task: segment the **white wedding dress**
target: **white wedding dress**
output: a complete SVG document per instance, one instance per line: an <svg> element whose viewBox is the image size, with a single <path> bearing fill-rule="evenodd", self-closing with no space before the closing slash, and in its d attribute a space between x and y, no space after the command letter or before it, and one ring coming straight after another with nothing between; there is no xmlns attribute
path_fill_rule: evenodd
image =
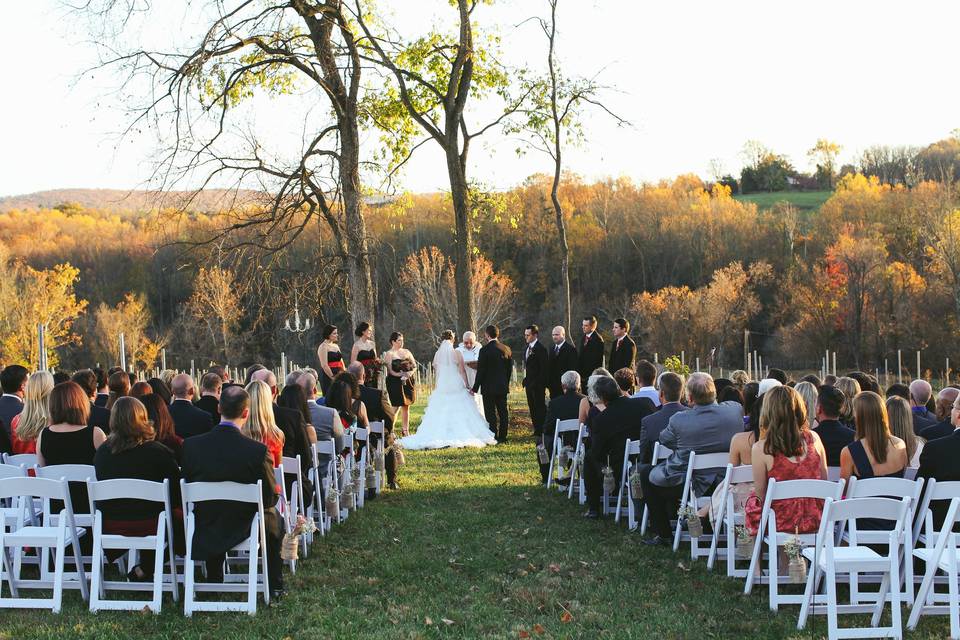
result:
<svg viewBox="0 0 960 640"><path fill-rule="evenodd" d="M400 440L403 447L410 450L473 447L482 447L496 444L496 440L464 384L464 375L456 358L452 342L444 340L440 346L434 358L436 377L436 387L429 397L424 416L416 433Z"/></svg>

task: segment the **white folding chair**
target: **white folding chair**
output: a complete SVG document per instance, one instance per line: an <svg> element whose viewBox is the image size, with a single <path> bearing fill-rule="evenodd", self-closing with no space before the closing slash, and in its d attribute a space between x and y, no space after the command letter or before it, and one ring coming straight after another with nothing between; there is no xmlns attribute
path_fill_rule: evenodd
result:
<svg viewBox="0 0 960 640"><path fill-rule="evenodd" d="M559 491L565 490L557 482L561 477L564 471L559 465L560 451L564 444L560 434L575 432L579 432L581 428L578 418L563 420L557 420L553 439L553 447L548 470L548 476L546 486L549 489L551 485L557 483ZM573 474L571 471L570 478L572 484Z"/></svg>
<svg viewBox="0 0 960 640"><path fill-rule="evenodd" d="M181 479L181 492L186 531L186 554L184 566L185 582L184 614L189 617L196 611L243 611L255 616L257 603L257 592L261 593L265 604L269 604L270 593L267 566L266 536L262 495L262 479L255 484L243 484L231 482L203 482L187 483ZM201 583L195 582L195 561L192 551L194 534L197 526L194 514L195 503L207 501L231 501L255 504L257 510L252 516L248 537L232 549L246 552L248 563L247 579L243 582ZM197 592L247 593L247 601L197 601Z"/></svg>
<svg viewBox="0 0 960 640"><path fill-rule="evenodd" d="M362 443L359 461L355 461L355 468L359 473L360 482L364 485L364 490L358 491L356 497L356 503L357 509L363 508L365 504L366 482L366 466L368 462L369 438L369 431L365 428L358 427L354 435L354 440L358 443ZM351 481L353 481L353 476L357 474L352 472Z"/></svg>
<svg viewBox="0 0 960 640"><path fill-rule="evenodd" d="M93 517L93 548L90 611L95 612L101 610L142 610L145 606L156 615L161 611L163 590L167 590L172 594L174 602L179 602L175 553L174 548L173 514L169 491L169 479L161 482L125 478L96 481L87 482L91 513ZM159 503L164 509L158 513L155 534L144 536L132 536L104 533L104 516L97 507L97 503L117 499L132 499ZM151 550L155 553L152 582L114 581L105 580L103 576L107 550L122 550L131 554L144 550ZM120 591L149 591L153 594L151 600L107 600L107 594L109 590ZM167 550L168 573L164 571L165 546Z"/></svg>
<svg viewBox="0 0 960 640"><path fill-rule="evenodd" d="M39 464L38 454L3 454L2 456L4 464L17 465L24 465L27 469L31 469Z"/></svg>
<svg viewBox="0 0 960 640"><path fill-rule="evenodd" d="M702 506L710 503L710 497L695 495L693 484L696 473L714 469L725 468L729 459L729 452L719 452L698 454L694 451L690 451L680 506L688 506L697 512ZM681 540L690 540L691 559L709 555L709 548L701 548L699 544L699 538L692 537L683 528L684 522L678 518L674 531L673 551L677 553Z"/></svg>
<svg viewBox="0 0 960 640"><path fill-rule="evenodd" d="M275 507L281 519L284 533L288 534L292 533L296 520L298 504L295 499L291 500L288 496L286 488L284 473L282 467L274 467L274 473L275 483L279 488L279 496ZM287 561L292 575L296 573L297 560L292 558Z"/></svg>
<svg viewBox="0 0 960 640"><path fill-rule="evenodd" d="M88 597L88 586L80 554L78 529L74 522L73 510L67 481L32 477L10 477L0 479L0 499L19 499L23 513L20 520L26 519L26 509L31 508L33 499L40 499L49 505L51 500L61 500L65 504L57 524L53 526L47 516L41 526L29 525L10 532L0 530L0 552L11 596L0 598L0 608L48 608L56 614L61 610L63 588L70 586L79 588L85 602ZM54 552L54 571L51 579L26 580L20 577L21 557L24 547L32 547L45 554L49 548ZM64 575L64 562L68 545L72 553L78 575L76 581L69 585ZM22 589L52 589L52 598L21 598L18 591ZM12 560L8 548L15 549Z"/></svg>
<svg viewBox="0 0 960 640"><path fill-rule="evenodd" d="M960 636L960 573L958 569L960 562L957 540L958 534L953 532L960 510L960 497L953 497L941 528L936 534L935 545L915 549L914 556L925 562L925 570L923 578L910 612L907 625L909 630L915 630L921 615L950 615L950 639L957 640ZM936 594L934 586L938 572L944 572L948 586L948 593L945 601L942 594ZM931 479L928 492L932 491L935 481ZM928 530L927 536L928 542L934 536ZM957 484L948 482L942 484Z"/></svg>
<svg viewBox="0 0 960 640"><path fill-rule="evenodd" d="M326 514L325 503L326 496L332 491L336 494L338 519L339 522L339 489L337 485L336 456L335 444L333 440L321 440L311 446L313 462L313 466L311 470L316 508L315 512L318 516L318 527L322 535L331 530L333 518ZM319 458L322 453L329 457L322 474Z"/></svg>
<svg viewBox="0 0 960 640"><path fill-rule="evenodd" d="M900 546L909 535L909 496L898 500L880 497L866 497L836 501L826 498L820 527L813 546L803 549L802 556L811 563L797 625L798 630L804 629L809 614L826 611L828 622L828 636L830 640L841 638L886 637L901 638ZM876 602L867 605L858 602L840 606L837 601L837 573L882 573L883 577ZM854 523L857 518L876 518L893 522L893 529L884 532L887 555L881 555L873 548L859 541ZM842 613L864 613L873 612L869 627L839 627L838 615ZM837 546L835 529L850 526L850 537L848 546ZM879 627L880 619L889 595L892 615L891 626ZM822 576L826 578L826 595L820 595L813 593Z"/></svg>
<svg viewBox="0 0 960 640"><path fill-rule="evenodd" d="M89 480L96 480L96 474L94 465L74 464L61 464L42 467L36 466L33 469L36 477L54 479L65 479L69 483L81 484L85 486ZM74 505L74 522L77 527L82 527L86 530L80 535L88 535L93 525L93 515L89 513L77 513L78 509L84 511L89 508L89 504ZM49 554L42 554L40 564L41 572L44 579L51 579ZM56 526L60 514L51 511L45 503L44 511L49 514L50 526ZM92 565L92 556L84 555L81 560L87 565ZM67 579L76 579L76 574L71 572L66 572Z"/></svg>
<svg viewBox="0 0 960 640"><path fill-rule="evenodd" d="M569 484L567 490L568 499L572 499L575 493L577 496L578 502L581 506L586 503L586 492L585 481L583 470L587 450L586 439L589 437L587 428L585 424L581 424L578 429L577 441L571 465L569 479ZM603 512L606 513L606 505ZM604 500L606 504L606 496Z"/></svg>
<svg viewBox="0 0 960 640"><path fill-rule="evenodd" d="M373 461L375 482L373 487L368 487L368 489L373 489L374 493L378 495L382 492L383 487L385 483L384 472L379 469L379 461L384 459L385 451L385 429L383 421L373 421L368 423L368 429L371 436L377 435L377 442L371 453L367 458L367 465Z"/></svg>
<svg viewBox="0 0 960 640"><path fill-rule="evenodd" d="M908 513L908 529L911 533L903 544L901 550L901 561L904 565L901 575L905 582L906 603L913 603L914 573L912 559L913 546L912 525L916 509L919 504L923 488L923 480L910 480L903 478L877 478L859 479L852 476L847 484L845 499L876 497L899 499L906 497L910 498ZM887 543L889 530L871 530L859 528L856 520L851 520L839 533L842 542L850 542L854 535L859 544L885 545ZM875 594L859 592L860 577L858 572L850 572L850 597L852 603L857 604L862 600L871 600ZM865 582L878 582L877 575L866 578Z"/></svg>
<svg viewBox="0 0 960 640"><path fill-rule="evenodd" d="M27 514L27 519L24 521L24 514L20 504L22 498L12 498L0 501L0 527L5 531L15 530L29 522L36 523L35 514ZM5 478L13 478L26 477L27 473L26 468L22 465L0 464L0 479ZM0 566L0 580L2 580L2 566Z"/></svg>
<svg viewBox="0 0 960 640"><path fill-rule="evenodd" d="M720 489L722 493L720 497L719 507L712 526L713 531L707 565L708 570L712 570L717 557L720 552L719 545L720 536L724 536L726 545L723 549L723 553L726 560L726 569L727 577L737 577L742 578L746 576L746 569L737 569L736 564L736 526L744 526L744 515L742 507L739 503L737 486L753 483L753 472L752 465L743 465L735 466L728 463L725 477Z"/></svg>
<svg viewBox="0 0 960 640"><path fill-rule="evenodd" d="M669 457L673 452L671 449L656 442L652 452L652 464L655 466ZM641 519L640 528L640 534L645 536L649 518L649 511L645 502Z"/></svg>
<svg viewBox="0 0 960 640"><path fill-rule="evenodd" d="M632 467L630 460L630 456L639 456L641 441L626 439L625 446L622 471L614 521L619 524L622 509L624 496L626 496L627 503L628 525L628 529L632 531L637 528L637 523L634 502L630 494L629 477Z"/></svg>
<svg viewBox="0 0 960 640"><path fill-rule="evenodd" d="M751 593L754 582L767 582L769 589L769 605L771 610L776 612L780 604L802 604L802 596L779 594L778 584L787 582L789 576L780 576L778 566L778 548L796 534L778 529L776 514L772 507L774 500L805 498L840 500L844 489L844 481L834 482L822 480L806 479L779 481L770 477L768 484L749 569L746 577L745 594ZM768 547L768 571L766 575L758 575L762 548L765 543ZM816 533L802 533L797 535L802 545L811 546L816 543Z"/></svg>
<svg viewBox="0 0 960 640"><path fill-rule="evenodd" d="M913 545L915 549L926 549L931 552L937 543L939 534L935 526L933 513L931 506L935 503L946 502L949 509L949 503L955 498L960 499L960 481L941 481L931 478L926 480L925 489L920 505L916 510L914 518L913 537ZM932 577L932 584L926 596L927 605L946 605L949 601L949 594L936 591L936 585L945 585L949 582L946 570L942 575L934 570ZM914 583L922 582L926 575L916 575ZM933 613L941 613L934 609Z"/></svg>
<svg viewBox="0 0 960 640"><path fill-rule="evenodd" d="M300 455L295 457L290 457L284 456L281 460L281 466L284 476L295 476L296 480L291 485L291 494L288 499L290 503L290 513L292 517L292 522L295 527L298 513L307 518L312 518L312 506L310 509L305 503L303 492L303 481ZM308 551L308 542L312 541L306 533L301 538L300 542L304 557L307 557Z"/></svg>

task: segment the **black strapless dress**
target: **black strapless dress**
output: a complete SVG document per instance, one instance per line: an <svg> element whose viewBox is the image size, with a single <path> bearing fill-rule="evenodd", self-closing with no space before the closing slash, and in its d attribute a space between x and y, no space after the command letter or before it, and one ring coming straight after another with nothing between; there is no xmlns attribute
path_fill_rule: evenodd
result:
<svg viewBox="0 0 960 640"><path fill-rule="evenodd" d="M369 387L378 388L379 374L377 364L377 360L375 351L371 349L359 350L357 354L357 359L364 367L364 385Z"/></svg>
<svg viewBox="0 0 960 640"><path fill-rule="evenodd" d="M339 351L327 351L327 363L332 372L334 377L344 370L344 365L342 355ZM319 373L321 389L325 397L332 382L332 378L328 376L321 366Z"/></svg>

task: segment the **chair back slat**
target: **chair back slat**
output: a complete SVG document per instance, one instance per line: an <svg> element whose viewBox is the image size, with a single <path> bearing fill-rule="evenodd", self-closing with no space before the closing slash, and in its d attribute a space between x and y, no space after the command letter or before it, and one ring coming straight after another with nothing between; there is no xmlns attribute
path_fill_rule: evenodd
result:
<svg viewBox="0 0 960 640"><path fill-rule="evenodd" d="M42 478L49 478L56 479L63 478L70 482L85 482L88 480L96 480L96 473L94 465L74 464L60 464L34 468L36 476Z"/></svg>
<svg viewBox="0 0 960 640"><path fill-rule="evenodd" d="M731 473L729 482L732 484L740 484L754 481L753 480L753 474L752 465L737 465L739 466L734 466Z"/></svg>
<svg viewBox="0 0 960 640"><path fill-rule="evenodd" d="M354 439L361 442L365 442L368 440L369 432L366 428L357 428L354 434Z"/></svg>
<svg viewBox="0 0 960 640"><path fill-rule="evenodd" d="M232 482L197 482L189 483L181 481L183 503L189 503L219 500L252 503L257 503L261 500L262 480L258 480L257 484L248 484Z"/></svg>
<svg viewBox="0 0 960 640"><path fill-rule="evenodd" d="M557 419L556 428L555 432L558 434L569 432L577 432L580 428L580 423L578 419L571 419L561 420Z"/></svg>
<svg viewBox="0 0 960 640"><path fill-rule="evenodd" d="M67 481L59 479L30 477L24 476L22 477L12 477L0 479L0 499L7 498L18 498L22 496L53 500L69 500L69 493Z"/></svg>
<svg viewBox="0 0 960 640"><path fill-rule="evenodd" d="M108 500L121 499L134 499L160 503L166 503L169 493L169 480L158 482L139 479L123 478L96 481L92 480L87 483L89 497L92 503Z"/></svg>
<svg viewBox="0 0 960 640"><path fill-rule="evenodd" d="M702 454L698 454L691 452L690 457L693 471L725 467L728 463L729 457L729 452L725 452Z"/></svg>
<svg viewBox="0 0 960 640"><path fill-rule="evenodd" d="M300 456L298 455L294 457L283 456L281 460L281 466L285 474L295 475L301 472L301 463Z"/></svg>
<svg viewBox="0 0 960 640"><path fill-rule="evenodd" d="M383 421L373 421L368 423L368 429L371 434L377 434L382 435L384 432L384 425Z"/></svg>
<svg viewBox="0 0 960 640"><path fill-rule="evenodd" d="M628 440L626 441L625 452L626 456L636 455L640 455L640 450L641 440Z"/></svg>
<svg viewBox="0 0 960 640"><path fill-rule="evenodd" d="M883 497L867 497L846 499L832 502L830 506L829 513L824 516L830 523L865 518L873 518L892 521L898 521L905 517L911 498L906 496L900 499L895 499Z"/></svg>
<svg viewBox="0 0 960 640"><path fill-rule="evenodd" d="M22 477L27 476L26 469L23 465L5 464L0 464L0 478L11 478Z"/></svg>
<svg viewBox="0 0 960 640"><path fill-rule="evenodd" d="M804 479L777 481L771 478L768 487L768 499L773 500L800 498L811 498L820 499L831 498L839 501L845 483L811 479Z"/></svg>

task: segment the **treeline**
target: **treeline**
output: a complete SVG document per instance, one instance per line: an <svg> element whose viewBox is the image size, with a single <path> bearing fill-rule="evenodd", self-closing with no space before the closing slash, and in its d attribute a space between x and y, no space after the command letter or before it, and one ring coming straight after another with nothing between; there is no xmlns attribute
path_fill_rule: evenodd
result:
<svg viewBox="0 0 960 640"><path fill-rule="evenodd" d="M568 175L560 192L567 218L574 310L597 315L606 327L616 316L630 319L643 352L707 358L724 367L741 365L745 329L768 363L816 368L824 349L838 351L838 361L870 369L895 362L896 350L922 350L925 366L938 371L957 350L960 312L960 194L954 182L925 181L909 187L849 173L839 179L834 195L817 212L801 212L785 203L767 210L736 200L724 184L708 185L693 175L641 186L621 177L590 184ZM283 252L272 253L253 245L226 252L215 240L233 214L117 214L67 204L54 209L16 210L0 214L0 304L7 313L0 322L0 360L35 362L35 323L45 322L60 365L69 367L117 361L115 332L124 329L129 358L144 366L155 366L160 348L166 348L168 361L186 367L191 359L241 364L256 360L277 360L281 351L296 362L312 363L321 325L330 322L346 328L345 278L326 226L312 220ZM479 253L474 269L475 326L498 321L519 347L522 326L534 322L549 328L563 317L553 211L548 208L549 178L535 175L519 187L484 199L472 217ZM431 352L434 336L455 324L456 302L452 274L452 210L445 195L413 195L366 208L374 268L378 344L393 330L401 330L425 360ZM296 308L314 324L308 332L292 333L283 327Z"/></svg>

